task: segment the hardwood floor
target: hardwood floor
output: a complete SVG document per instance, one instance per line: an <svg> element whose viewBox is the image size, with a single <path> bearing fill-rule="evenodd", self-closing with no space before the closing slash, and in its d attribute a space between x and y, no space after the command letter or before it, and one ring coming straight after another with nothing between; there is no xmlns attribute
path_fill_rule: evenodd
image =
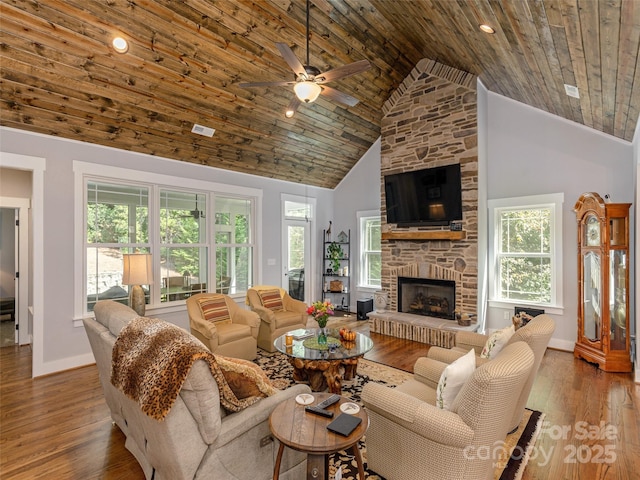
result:
<svg viewBox="0 0 640 480"><path fill-rule="evenodd" d="M124 435L112 424L99 382L96 366L89 366L34 379L30 379L31 347L0 347L0 476L3 480L45 478L68 479L145 479L134 457L124 447ZM640 470L640 385L633 383L631 374L604 373L591 364L573 358L571 353L547 350L527 406L546 413L546 430L540 436L522 479L636 479ZM427 345L371 333L375 347L365 358L410 371L415 359L426 354ZM345 324L363 333L368 333L368 322L355 322L355 316L333 321L332 325Z"/></svg>

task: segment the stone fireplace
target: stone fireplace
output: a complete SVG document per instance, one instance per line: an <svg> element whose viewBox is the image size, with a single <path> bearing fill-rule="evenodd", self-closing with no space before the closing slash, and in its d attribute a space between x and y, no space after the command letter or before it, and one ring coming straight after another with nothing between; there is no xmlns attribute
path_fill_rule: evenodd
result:
<svg viewBox="0 0 640 480"><path fill-rule="evenodd" d="M455 319L454 313L456 306L456 282L449 280L407 277L398 277L398 312L449 319Z"/></svg>

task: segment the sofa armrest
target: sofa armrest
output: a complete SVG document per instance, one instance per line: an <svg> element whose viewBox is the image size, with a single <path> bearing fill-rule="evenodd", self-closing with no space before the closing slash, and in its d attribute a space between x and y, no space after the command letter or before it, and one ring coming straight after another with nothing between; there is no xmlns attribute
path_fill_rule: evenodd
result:
<svg viewBox="0 0 640 480"><path fill-rule="evenodd" d="M283 306L286 311L290 311L302 313L306 313L308 306L303 302L299 300L293 298L286 293L283 298Z"/></svg>
<svg viewBox="0 0 640 480"><path fill-rule="evenodd" d="M232 314L232 322L240 324L247 325L251 328L252 336L255 338L257 338L259 326L260 326L260 316L256 312L240 308L236 308Z"/></svg>
<svg viewBox="0 0 640 480"><path fill-rule="evenodd" d="M207 339L211 345L217 345L218 341L218 333L216 328L214 322L207 321L201 317L192 317L190 320L190 329L193 334L197 337L203 337Z"/></svg>
<svg viewBox="0 0 640 480"><path fill-rule="evenodd" d="M456 448L463 448L473 442L474 432L456 413L438 408L403 392L398 391L370 381L363 388L361 397L367 409L384 417L404 428L438 444L452 446Z"/></svg>
<svg viewBox="0 0 640 480"><path fill-rule="evenodd" d="M456 333L455 341L456 346L462 348L467 352L473 348L478 356L481 352L488 338L487 335L480 334L473 332L460 331Z"/></svg>
<svg viewBox="0 0 640 480"><path fill-rule="evenodd" d="M259 318L269 326L270 331L274 331L276 323L275 316L274 312L264 307L260 306L252 306L252 310L259 315Z"/></svg>
<svg viewBox="0 0 640 480"><path fill-rule="evenodd" d="M449 365L440 361L425 357L422 357L418 359L414 365L414 379L434 389L436 389L443 371Z"/></svg>
<svg viewBox="0 0 640 480"><path fill-rule="evenodd" d="M452 363L456 360L465 355L465 351L461 349L449 349L440 347L432 346L427 353L427 357L434 360L448 364Z"/></svg>
<svg viewBox="0 0 640 480"><path fill-rule="evenodd" d="M228 415L222 419L222 429L215 442L218 446L227 444L234 439L240 436L262 422L268 421L270 415L275 408L281 403L289 398L293 398L302 393L311 393L309 386L304 384L297 384L269 397L264 398L247 408L239 412Z"/></svg>

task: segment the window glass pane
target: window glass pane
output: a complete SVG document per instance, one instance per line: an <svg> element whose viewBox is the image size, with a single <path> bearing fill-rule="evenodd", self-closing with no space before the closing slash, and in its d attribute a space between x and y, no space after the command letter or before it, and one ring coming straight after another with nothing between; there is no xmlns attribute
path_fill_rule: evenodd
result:
<svg viewBox="0 0 640 480"><path fill-rule="evenodd" d="M289 270L294 269L304 268L304 239L305 227L301 226L288 226L288 243L289 241L288 250L289 258L287 259L287 263Z"/></svg>
<svg viewBox="0 0 640 480"><path fill-rule="evenodd" d="M252 277L252 248L248 247L219 247L216 248L216 289L228 288L230 293L235 293L245 291L249 288L250 280Z"/></svg>
<svg viewBox="0 0 640 480"><path fill-rule="evenodd" d="M549 257L502 257L500 260L500 291L502 299L518 300L545 303L551 302L551 261Z"/></svg>
<svg viewBox="0 0 640 480"><path fill-rule="evenodd" d="M202 284L207 284L207 247L163 247L161 250L161 274L162 278L161 297L161 302L183 300L189 296L194 285L197 285L197 289L203 290Z"/></svg>
<svg viewBox="0 0 640 480"><path fill-rule="evenodd" d="M87 311L93 311L94 304L99 300L103 300L110 299L128 305L129 286L122 285L123 267L123 253L132 253L134 249L128 248L114 247L108 248L88 247L86 260L87 270L86 274L87 280ZM142 286L147 296L147 303L149 303L149 290L148 286ZM135 249L140 253L148 253L147 249Z"/></svg>
<svg viewBox="0 0 640 480"><path fill-rule="evenodd" d="M311 219L311 205L304 203L289 201L285 200L284 205L284 213L285 217Z"/></svg>
<svg viewBox="0 0 640 480"><path fill-rule="evenodd" d="M161 190L160 195L160 232L161 242L167 244L178 244L201 243L205 242L206 230L206 196L202 194Z"/></svg>
<svg viewBox="0 0 640 480"><path fill-rule="evenodd" d="M216 289L219 291L227 289L229 293L236 293L246 291L252 282L252 225L251 215L253 206L253 201L249 199L244 199L220 197L215 197L216 217L215 234L216 248Z"/></svg>
<svg viewBox="0 0 640 480"><path fill-rule="evenodd" d="M148 229L148 189L144 187L120 185L114 185L105 183L87 182L87 219L86 230L88 243L145 243L149 242Z"/></svg>
<svg viewBox="0 0 640 480"><path fill-rule="evenodd" d="M367 231L366 235L367 243L367 250L372 251L381 251L381 223L379 218L377 219L368 219L366 225Z"/></svg>
<svg viewBox="0 0 640 480"><path fill-rule="evenodd" d="M518 252L529 253L550 253L550 246L551 210L548 208L533 209L504 211L500 212L501 245L501 251L504 253L514 253Z"/></svg>
<svg viewBox="0 0 640 480"><path fill-rule="evenodd" d="M381 256L376 254L368 256L367 269L367 284L373 286L381 286Z"/></svg>

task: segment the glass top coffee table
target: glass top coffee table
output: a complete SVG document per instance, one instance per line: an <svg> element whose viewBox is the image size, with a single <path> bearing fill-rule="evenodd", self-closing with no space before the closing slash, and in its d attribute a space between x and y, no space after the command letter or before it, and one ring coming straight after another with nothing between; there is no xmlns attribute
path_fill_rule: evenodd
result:
<svg viewBox="0 0 640 480"><path fill-rule="evenodd" d="M319 329L308 328L286 333L294 335L292 345L286 345L286 334L279 337L274 341L274 345L278 351L286 355L294 370L293 378L295 382L308 383L313 391L323 391L328 388L331 393L341 393L342 380L352 380L357 368L358 359L373 348L373 341L367 336L356 332L356 340L349 342L341 339L339 331L334 329L326 329L329 344L333 343L336 347L323 349L312 348L308 345L313 344L319 333Z"/></svg>

